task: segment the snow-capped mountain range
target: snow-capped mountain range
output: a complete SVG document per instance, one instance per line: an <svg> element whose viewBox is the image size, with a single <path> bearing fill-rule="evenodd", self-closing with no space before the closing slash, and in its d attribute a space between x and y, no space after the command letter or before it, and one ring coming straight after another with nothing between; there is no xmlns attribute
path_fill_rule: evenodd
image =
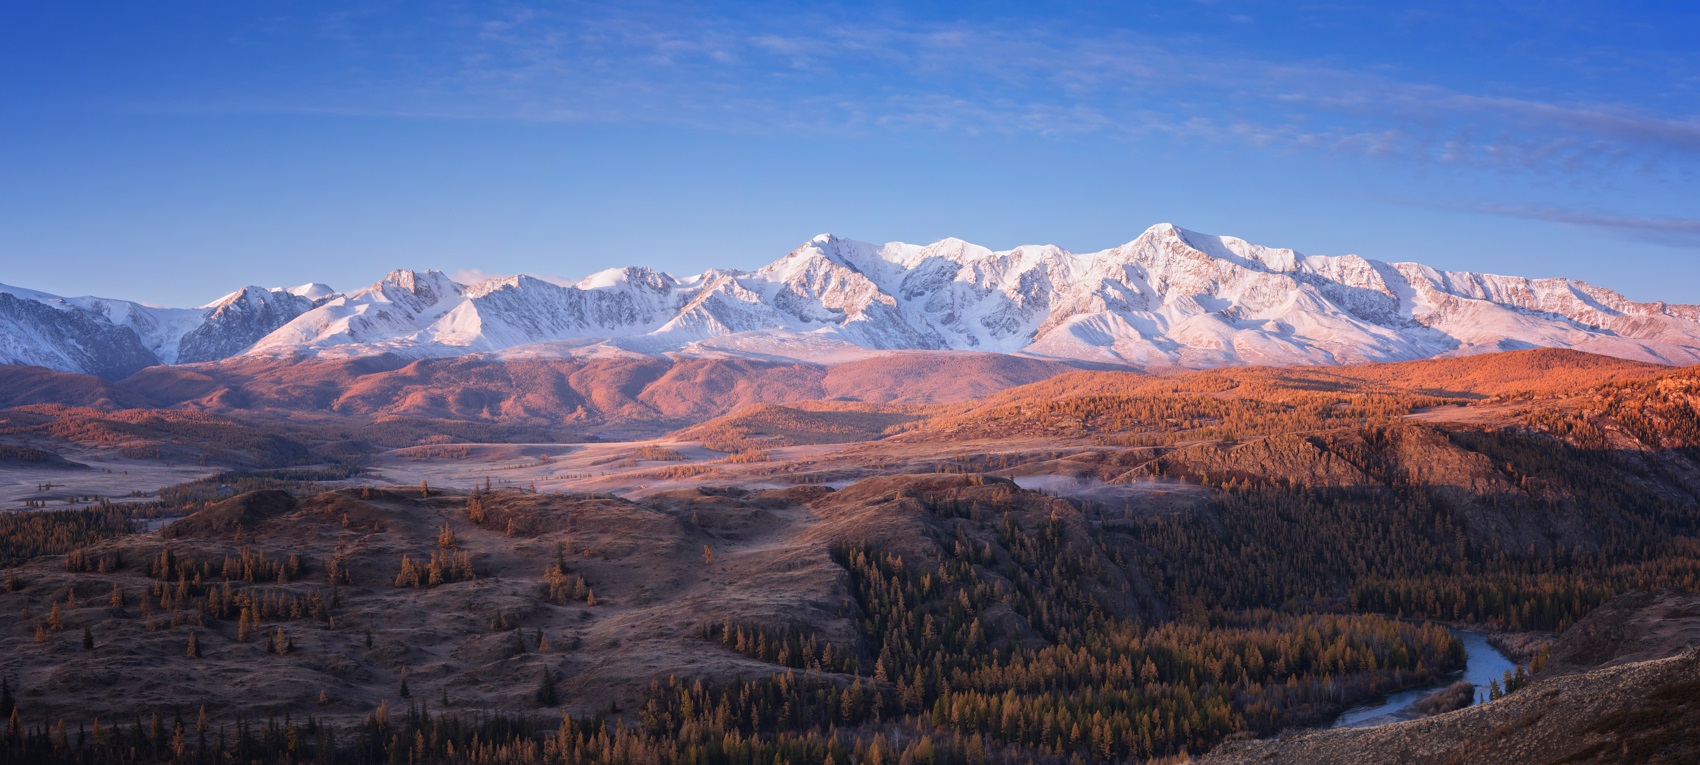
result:
<svg viewBox="0 0 1700 765"><path fill-rule="evenodd" d="M1538 279L1436 270L1416 263L1387 263L1354 256L1310 256L1160 224L1119 248L1082 254L1042 245L997 252L952 238L929 245L874 245L822 234L757 271L712 270L686 278L639 267L607 270L566 286L524 275L460 284L438 271L394 271L378 284L346 294L315 283L287 289L247 287L198 309L167 309L102 298L66 298L0 285L0 361L120 378L148 365L212 361L241 355L342 357L386 353L418 358L470 354L575 356L614 353L721 355L825 361L896 350L969 350L1138 366L1204 367L1239 364L1349 364L1540 347L1559 347L1671 364L1700 364L1700 306L1633 302L1612 291L1567 278Z"/></svg>

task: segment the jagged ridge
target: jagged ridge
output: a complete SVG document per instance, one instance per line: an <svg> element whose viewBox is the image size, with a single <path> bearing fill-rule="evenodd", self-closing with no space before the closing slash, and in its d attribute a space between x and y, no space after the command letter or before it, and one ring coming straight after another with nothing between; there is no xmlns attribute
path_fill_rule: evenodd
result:
<svg viewBox="0 0 1700 765"><path fill-rule="evenodd" d="M756 271L711 270L686 279L639 267L607 270L566 286L523 275L461 285L438 271L396 271L371 287L345 295L314 284L288 290L248 287L202 309L158 309L97 298L66 299L2 286L0 360L117 377L149 364L214 360L238 354L347 357L389 352L412 358L475 353L578 355L609 353L737 355L784 359L827 360L894 350L973 350L1115 364L1203 367L1243 364L1341 364L1402 360L1538 347L1560 347L1675 365L1700 362L1700 306L1633 302L1615 292L1568 278L1535 279L1437 270L1416 263L1387 263L1354 256L1310 256L1160 224L1120 247L1083 255L1044 245L997 252L952 238L927 246L894 243L878 246L823 234ZM46 315L25 302L59 308Z"/></svg>

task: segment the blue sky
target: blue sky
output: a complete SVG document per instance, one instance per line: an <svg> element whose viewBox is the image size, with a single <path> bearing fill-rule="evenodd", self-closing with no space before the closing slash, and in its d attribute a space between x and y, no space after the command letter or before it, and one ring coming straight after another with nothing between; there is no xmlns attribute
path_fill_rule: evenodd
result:
<svg viewBox="0 0 1700 765"><path fill-rule="evenodd" d="M1187 3L905 3L854 5L587 4L7 3L0 14L0 282L67 294L98 294L175 305L200 304L242 284L284 285L316 280L351 290L400 267L571 277L635 262L684 273L711 266L755 268L821 231L872 241L961 238L998 248L1042 241L1084 251L1122 244L1156 221L1314 253L1421 261L1442 268L1581 278L1644 300L1700 301L1700 8L1691 3L1315 4L1216 1Z"/></svg>

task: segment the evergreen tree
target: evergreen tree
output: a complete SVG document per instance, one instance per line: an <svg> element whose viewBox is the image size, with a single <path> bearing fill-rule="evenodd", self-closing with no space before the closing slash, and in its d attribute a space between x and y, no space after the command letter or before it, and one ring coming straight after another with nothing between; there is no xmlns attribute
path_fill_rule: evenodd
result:
<svg viewBox="0 0 1700 765"><path fill-rule="evenodd" d="M559 703L554 675L546 663L542 669L542 675L539 687L535 695L535 699L540 706L553 707Z"/></svg>

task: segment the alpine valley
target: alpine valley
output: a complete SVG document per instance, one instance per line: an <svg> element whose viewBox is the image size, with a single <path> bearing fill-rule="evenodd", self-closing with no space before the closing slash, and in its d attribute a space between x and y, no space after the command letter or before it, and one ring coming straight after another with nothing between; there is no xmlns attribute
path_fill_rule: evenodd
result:
<svg viewBox="0 0 1700 765"><path fill-rule="evenodd" d="M1043 246L995 252L958 241L877 246L821 235L764 268L676 277L639 267L605 271L565 285L521 275L461 285L440 272L397 271L365 290L246 287L195 310L0 289L0 735L0 765L195 764L985 765L989 763L1693 763L1700 760L1700 308L1638 301L1574 280L1494 276L1273 249L1160 224L1121 247L1083 255Z"/></svg>
<svg viewBox="0 0 1700 765"><path fill-rule="evenodd" d="M1669 364L1700 362L1700 306L1631 302L1616 292L1574 280L1439 271L1416 263L1386 263L1355 256L1313 256L1159 224L1121 247L1082 255L1046 245L994 251L952 238L926 246L894 243L878 246L823 234L756 271L712 270L682 278L638 266L599 272L569 285L521 275L461 285L440 272L397 270L370 287L343 294L317 283L289 289L247 286L198 309L170 309L105 298L67 298L0 285L0 361L120 379L149 366L213 361L237 356L341 358L390 354L404 358L462 356L578 358L626 354L832 362L902 350L991 352L1079 364L1195 368L1235 365L1341 365L1549 347Z"/></svg>

